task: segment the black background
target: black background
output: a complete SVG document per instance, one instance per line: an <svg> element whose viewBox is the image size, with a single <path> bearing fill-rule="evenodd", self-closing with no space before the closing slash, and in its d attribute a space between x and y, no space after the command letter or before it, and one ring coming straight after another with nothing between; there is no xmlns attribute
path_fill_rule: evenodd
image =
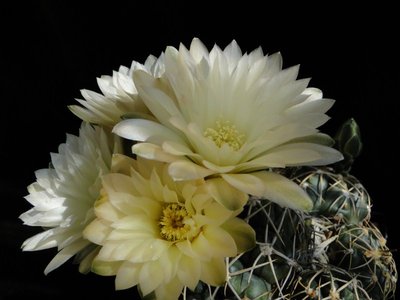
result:
<svg viewBox="0 0 400 300"><path fill-rule="evenodd" d="M55 253L54 249L36 252L22 252L19 245L38 230L21 225L18 216L31 207L24 199L27 185L34 181L34 171L48 166L49 152L56 152L59 144L65 141L65 132L77 134L80 122L65 106L75 103L74 98L80 98L79 90L84 88L98 91L95 77L109 75L121 65L130 66L132 59L143 63L148 54L159 55L167 45L178 46L181 41L188 47L193 37L198 37L210 48L215 43L223 47L233 39L237 40L243 51L250 51L261 45L266 53L282 52L285 67L301 63L300 77L312 77L311 85L322 89L326 97L336 99L336 103L329 113L332 118L322 129L331 134L348 118L354 117L360 125L365 147L352 172L366 186L374 201L373 219L388 236L388 244L398 259L400 244L398 202L399 151L395 143L399 137L399 94L397 90L400 86L398 32L399 25L393 14L395 8L384 5L369 7L365 4L356 8L334 6L326 2L323 7L293 7L288 3L281 7L274 7L268 3L266 7L246 2L216 8L214 3L179 3L149 1L140 5L136 2L117 2L90 5L72 4L68 1L37 1L31 4L25 3L1 8L1 24L0 69L1 73L0 112L1 169L0 262L0 299L11 299L36 295L43 299L88 296L99 299L134 299L135 290L114 292L112 278L79 274L76 265L67 263L46 277L42 271Z"/></svg>

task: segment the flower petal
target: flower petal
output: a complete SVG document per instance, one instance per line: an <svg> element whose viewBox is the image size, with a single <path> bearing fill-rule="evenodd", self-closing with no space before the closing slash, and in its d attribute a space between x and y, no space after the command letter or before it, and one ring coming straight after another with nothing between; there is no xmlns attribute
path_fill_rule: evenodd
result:
<svg viewBox="0 0 400 300"><path fill-rule="evenodd" d="M212 197L219 203L228 209L234 211L242 208L248 199L248 195L242 192L236 188L229 184L222 178L214 178L206 180L206 185L207 189Z"/></svg>
<svg viewBox="0 0 400 300"><path fill-rule="evenodd" d="M251 195L260 196L262 195L265 187L262 181L252 174L221 174L221 177L225 180L231 185L240 191Z"/></svg>
<svg viewBox="0 0 400 300"><path fill-rule="evenodd" d="M178 299L182 291L183 287L182 283L176 278L174 278L174 279L166 283L159 286L155 291L156 299L170 300L174 300Z"/></svg>
<svg viewBox="0 0 400 300"><path fill-rule="evenodd" d="M185 180L189 180L200 179L206 177L215 173L214 171L208 169L193 163L189 161L185 161L181 160L182 161L177 161L173 162L169 165L168 170L169 174L173 177L173 179L178 181Z"/></svg>
<svg viewBox="0 0 400 300"><path fill-rule="evenodd" d="M229 183L242 191L258 197L262 197L274 202L285 207L287 207L298 210L307 211L311 210L313 205L311 200L302 188L292 181L281 175L272 172L262 171L250 174L224 174L223 177Z"/></svg>
<svg viewBox="0 0 400 300"><path fill-rule="evenodd" d="M162 267L157 260L152 262L149 262L143 265L140 271L139 278L140 285L140 289L144 296L155 290L156 288L160 286L164 279L164 275L162 271Z"/></svg>
<svg viewBox="0 0 400 300"><path fill-rule="evenodd" d="M96 258L93 262L91 271L94 273L104 276L111 276L117 274L118 270L123 262L117 261L112 261L110 262L106 261L102 261Z"/></svg>
<svg viewBox="0 0 400 300"><path fill-rule="evenodd" d="M135 264L128 261L124 261L119 268L116 274L115 285L115 289L118 290L127 289L136 285L139 283L139 276L141 268L141 264Z"/></svg>
<svg viewBox="0 0 400 300"><path fill-rule="evenodd" d="M100 245L102 245L105 240L111 231L111 229L107 223L106 225L106 221L98 219L95 219L85 228L83 232L83 236L93 243Z"/></svg>
<svg viewBox="0 0 400 300"><path fill-rule="evenodd" d="M165 92L163 88L160 88L161 82L152 76L147 73L140 70L133 73L134 80L137 87L140 95L143 101L148 108L161 123L167 124L170 117L180 115L180 113L173 100ZM164 88L167 89L166 85Z"/></svg>
<svg viewBox="0 0 400 300"><path fill-rule="evenodd" d="M278 147L274 149L269 153L264 156L269 157L274 160L283 163L287 166L294 166L311 165L315 166L322 165L327 165L339 161L343 159L343 155L338 151L330 147L312 143L288 143L288 144Z"/></svg>
<svg viewBox="0 0 400 300"><path fill-rule="evenodd" d="M214 164L213 163L206 160L203 160L202 163L205 167L211 170L212 170L217 173L228 173L235 169L235 166L221 166ZM230 148L228 147L222 147L225 148Z"/></svg>
<svg viewBox="0 0 400 300"><path fill-rule="evenodd" d="M86 240L82 239L80 239L80 240L64 248L59 252L57 254L50 262L47 266L44 271L45 275L57 268L73 256L90 244L90 242Z"/></svg>
<svg viewBox="0 0 400 300"><path fill-rule="evenodd" d="M224 259L225 258L216 258L209 261L203 261L202 264L202 269L201 280L206 283L214 286L218 286L223 285L226 279L227 274L226 269L226 265Z"/></svg>
<svg viewBox="0 0 400 300"><path fill-rule="evenodd" d="M195 253L198 259L202 259L206 260L211 259L209 258L213 256L213 253L210 253L210 249L213 249L213 246L209 244L208 240L205 237L203 232L200 232L200 233L192 242L190 246L191 250ZM189 250L187 255L191 255Z"/></svg>
<svg viewBox="0 0 400 300"><path fill-rule="evenodd" d="M219 227L213 226L206 226L205 230L203 231L204 235L208 242L213 252L213 256L220 257L232 257L237 255L237 248L235 242L229 233Z"/></svg>
<svg viewBox="0 0 400 300"><path fill-rule="evenodd" d="M234 218L229 220L223 224L222 228L223 228L231 235L235 242L239 253L245 252L251 249L255 246L256 240L255 232L252 227L243 220L238 218Z"/></svg>
<svg viewBox="0 0 400 300"><path fill-rule="evenodd" d="M160 146L154 144L148 143L139 143L132 146L132 152L137 155L144 158L152 160L156 160L162 162L167 162L167 163L175 161L181 158L178 156L172 155L163 150Z"/></svg>
<svg viewBox="0 0 400 300"><path fill-rule="evenodd" d="M183 255L180 260L179 265L177 269L177 275L180 281L183 285L188 286L191 290L195 289L199 281L201 274L201 264L199 260L198 259L194 259L185 255Z"/></svg>
<svg viewBox="0 0 400 300"><path fill-rule="evenodd" d="M160 124L153 121L142 119L128 119L122 121L115 125L113 129L113 133L130 140L139 141L146 141L152 137L158 137L162 138L166 140L172 140L176 142L182 142L181 138L172 130Z"/></svg>

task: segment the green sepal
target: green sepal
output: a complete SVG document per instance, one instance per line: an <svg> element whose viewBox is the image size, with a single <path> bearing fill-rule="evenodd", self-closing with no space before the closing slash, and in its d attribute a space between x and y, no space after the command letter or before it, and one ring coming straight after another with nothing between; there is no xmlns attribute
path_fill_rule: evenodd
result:
<svg viewBox="0 0 400 300"><path fill-rule="evenodd" d="M334 166L337 171L342 172L348 173L349 172L354 161L360 154L362 150L362 143L360 129L358 125L355 120L352 118L342 124L342 125L335 136L335 148L340 151L345 158Z"/></svg>

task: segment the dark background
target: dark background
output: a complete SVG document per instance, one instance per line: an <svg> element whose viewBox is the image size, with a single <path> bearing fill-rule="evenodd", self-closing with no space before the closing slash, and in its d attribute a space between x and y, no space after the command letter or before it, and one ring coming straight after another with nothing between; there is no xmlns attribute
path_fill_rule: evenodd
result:
<svg viewBox="0 0 400 300"><path fill-rule="evenodd" d="M266 53L282 52L285 67L301 63L300 77L312 77L311 85L322 89L326 97L336 99L336 104L329 114L332 118L322 129L333 135L340 123L353 116L360 125L365 147L352 172L366 186L374 201L373 219L388 236L388 244L397 259L400 246L398 202L399 151L395 143L399 137L399 94L397 90L400 86L398 32L399 25L392 13L394 8L383 5L371 7L364 6L353 9L326 4L322 7L290 7L289 2L283 7L261 6L250 3L229 4L218 9L211 3L188 3L182 4L150 1L140 5L136 2L116 2L92 5L72 4L68 1L35 1L1 8L1 44L0 48L1 104L0 115L1 127L1 164L0 271L0 300L31 296L44 299L88 296L99 299L134 299L135 289L117 292L113 291L113 278L79 274L76 265L68 263L47 276L43 275L44 268L55 253L54 249L36 252L22 252L19 245L38 230L22 225L17 216L31 207L24 199L27 185L34 181L34 171L48 165L50 152L56 152L59 144L65 141L65 132L77 134L80 122L65 106L75 103L74 98L80 98L79 90L84 88L98 91L96 77L110 74L121 65L130 66L132 59L143 63L148 54L159 55L167 45L178 46L182 41L187 47L193 37L198 37L210 48L215 43L223 47L233 39L237 40L243 51L250 51L261 45Z"/></svg>

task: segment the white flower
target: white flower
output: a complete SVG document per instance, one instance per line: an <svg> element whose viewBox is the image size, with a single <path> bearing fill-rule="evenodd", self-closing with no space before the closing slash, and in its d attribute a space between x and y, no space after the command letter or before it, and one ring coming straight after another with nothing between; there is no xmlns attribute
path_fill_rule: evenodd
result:
<svg viewBox="0 0 400 300"><path fill-rule="evenodd" d="M157 78L164 72L163 53L158 59L151 55L147 59L144 65L137 62L133 61L129 69L124 66L120 66L119 70L113 72L113 76L106 76L104 75L97 79L102 94L97 93L89 90L81 90L81 94L85 100L76 99L83 106L75 105L69 106L70 110L76 115L83 120L90 123L111 127L121 120L121 117L129 115L140 116L150 118L146 116L149 112L137 94L137 90L132 78L132 73L136 70L142 70L151 74Z"/></svg>
<svg viewBox="0 0 400 300"><path fill-rule="evenodd" d="M26 198L34 207L20 216L25 225L44 227L44 231L26 240L23 244L23 250L28 251L40 250L58 246L58 253L47 266L45 270L45 274L57 268L71 257L77 254L76 260L81 261L80 271L84 273L90 270L91 261L96 253L96 246L82 237L82 231L94 218L93 205L99 194L101 183L100 176L109 172L113 150L118 151L119 146L116 139L115 145L112 137L102 129L83 123L78 137L73 135L67 135L66 143L59 146L59 153L51 153L51 160L52 168L36 170L36 181L28 187L29 194Z"/></svg>
<svg viewBox="0 0 400 300"><path fill-rule="evenodd" d="M307 88L309 79L297 80L298 66L283 70L280 53L264 57L261 48L243 56L237 44L233 42L223 50L216 45L210 53L198 39L194 39L188 51L182 44L178 50L172 47L167 47L164 58L165 70L160 79L142 71L135 71L133 77L140 97L157 120L133 119L125 120L114 126L114 132L125 138L142 142L133 146L133 153L147 158L170 163L169 173L176 180L207 179L211 194L227 208L236 209L243 205L248 194L267 198L282 205L296 209L309 210L313 203L301 188L288 179L265 169L309 165L326 165L342 159L342 154L329 147L332 139L316 130L329 119L325 113L333 104L333 100L323 99L321 91L314 88Z"/></svg>
<svg viewBox="0 0 400 300"><path fill-rule="evenodd" d="M93 242L102 246L93 263L92 271L105 276L116 275L116 289L126 289L137 285L144 296L154 291L156 299L178 299L184 286L194 290L200 280L210 285L219 286L225 282L227 274L226 257L233 257L254 247L255 243L255 232L246 222L236 217L242 210L230 211L212 199L205 186L203 180L174 182L167 172L167 165L138 158L127 164L123 159L112 165L118 165L125 170L112 169L121 173L104 175L102 197L95 203L95 213L97 217L84 231L84 236Z"/></svg>

